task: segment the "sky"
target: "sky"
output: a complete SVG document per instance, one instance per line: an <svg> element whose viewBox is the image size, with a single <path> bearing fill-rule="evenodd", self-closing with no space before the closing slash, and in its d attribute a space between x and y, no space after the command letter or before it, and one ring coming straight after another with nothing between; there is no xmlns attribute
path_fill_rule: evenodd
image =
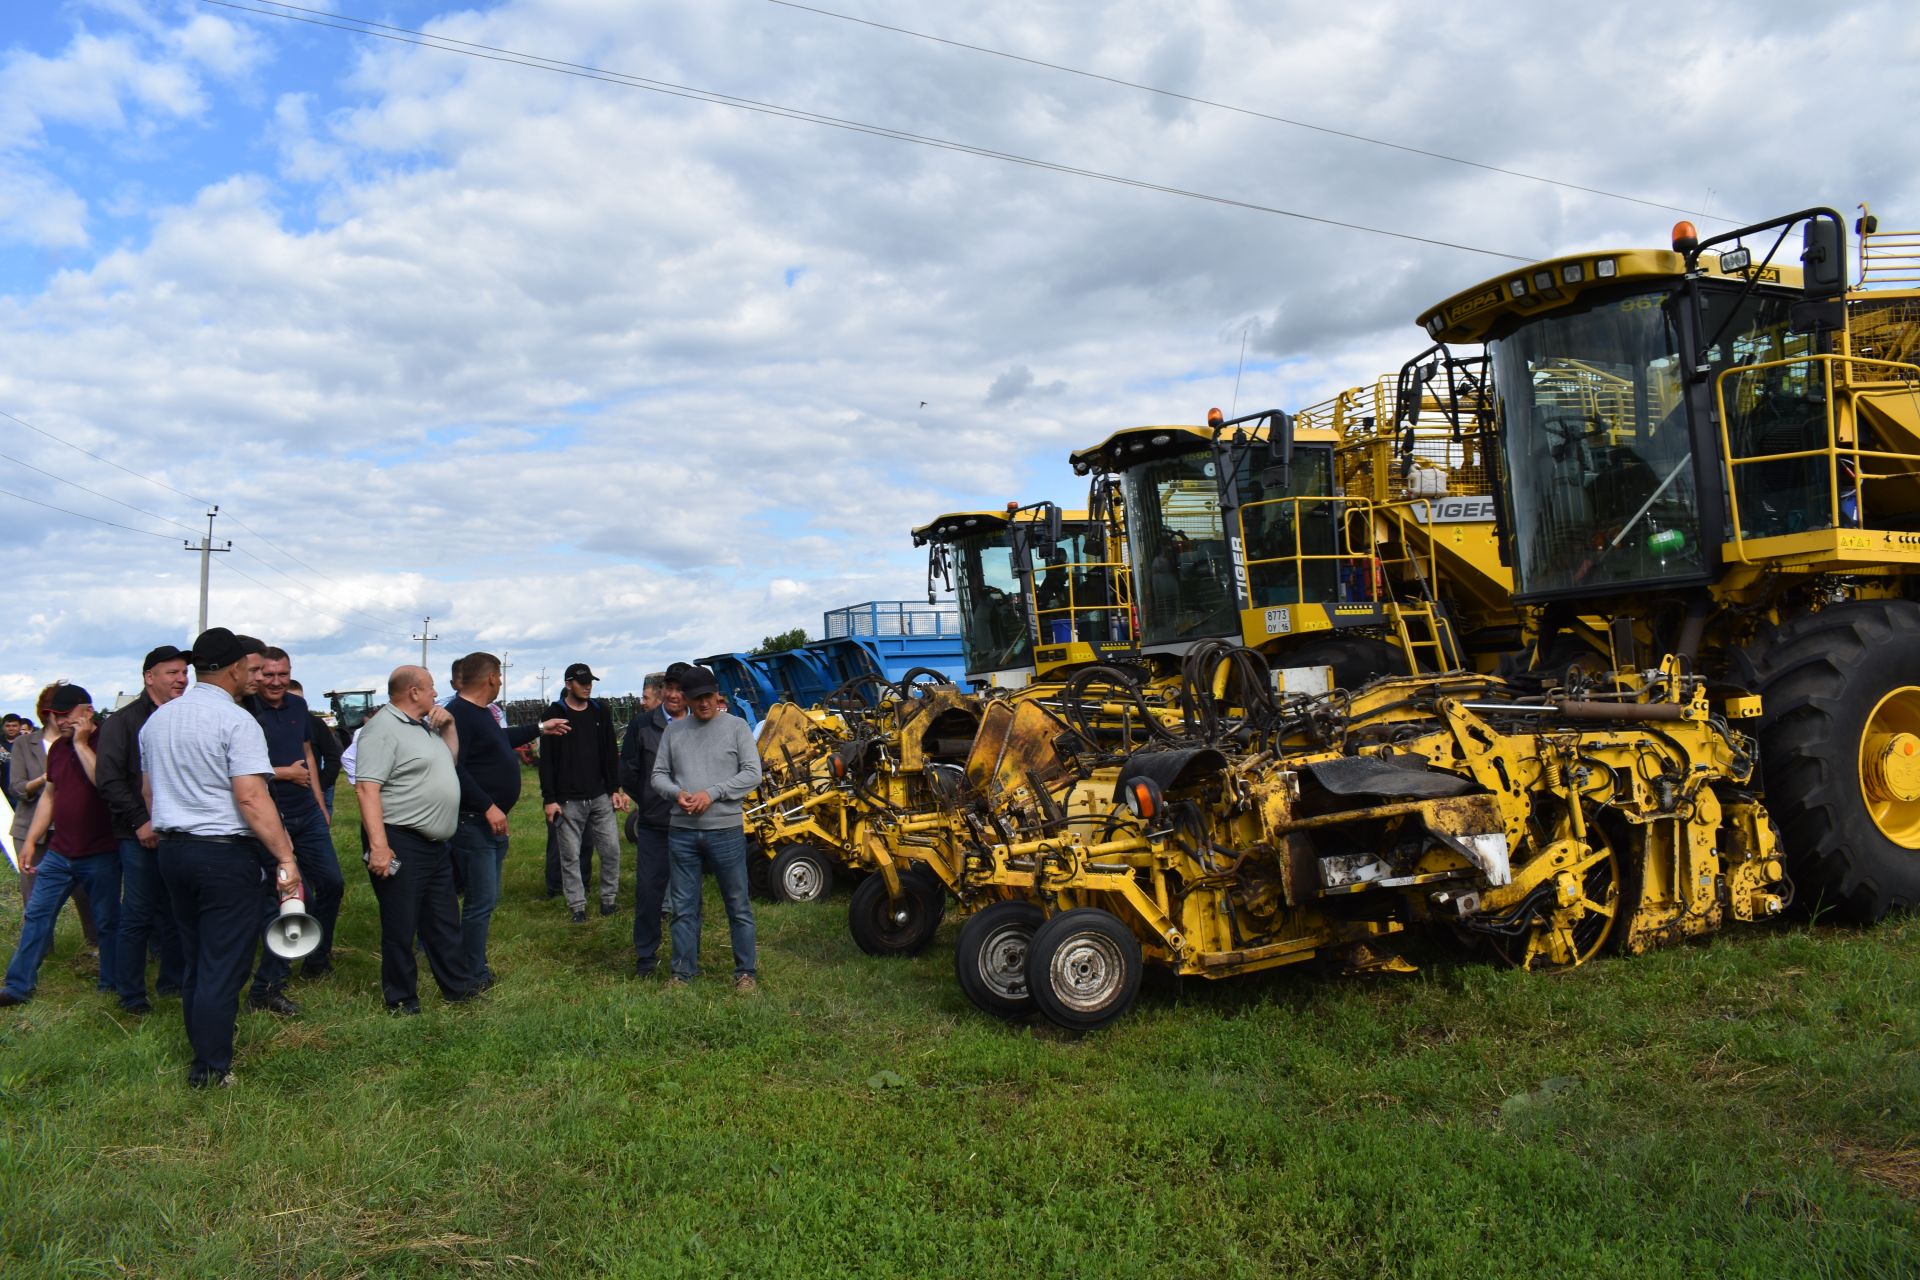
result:
<svg viewBox="0 0 1920 1280"><path fill-rule="evenodd" d="M1871 203L1885 226L1919 225L1919 21L1910 4L1697 3L1588 5L1001 0L955 6L822 0L827 14L767 0L511 0L458 7L418 0L310 0L305 11L240 0L15 0L0 8L0 414L0 562L11 625L0 629L0 707L26 712L42 683L76 679L102 703L138 687L140 654L194 633L200 557L185 550L217 503L209 620L285 647L308 690L380 687L430 617L433 669L474 648L507 656L510 698L584 659L619 693L672 660L743 649L846 603L924 597L925 567L908 531L943 511L1085 497L1065 457L1127 425L1203 421L1207 409L1294 409L1392 372L1427 345L1413 318L1429 304L1525 260L1593 248L1664 245L1680 208L1709 232L1811 206ZM1303 220L676 96L678 85L1371 229ZM653 90L290 21L319 10L653 82Z"/></svg>

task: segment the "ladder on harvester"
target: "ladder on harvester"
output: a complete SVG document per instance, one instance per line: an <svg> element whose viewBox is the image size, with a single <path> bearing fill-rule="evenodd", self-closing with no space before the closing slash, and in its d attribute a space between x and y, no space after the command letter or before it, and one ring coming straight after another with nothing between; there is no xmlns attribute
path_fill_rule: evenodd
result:
<svg viewBox="0 0 1920 1280"><path fill-rule="evenodd" d="M1433 589L1430 573L1399 527L1405 516L1397 513L1391 517L1396 527L1395 555L1380 554L1381 567L1390 583L1405 582L1413 587L1414 599L1410 601L1395 599L1387 603L1397 638L1416 673L1429 661L1436 672L1461 671L1465 665L1452 621ZM1380 546L1376 553L1388 550Z"/></svg>

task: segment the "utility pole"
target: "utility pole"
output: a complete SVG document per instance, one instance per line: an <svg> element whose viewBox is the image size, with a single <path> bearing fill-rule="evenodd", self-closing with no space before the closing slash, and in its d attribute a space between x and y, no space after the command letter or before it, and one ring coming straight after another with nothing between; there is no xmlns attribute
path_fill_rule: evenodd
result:
<svg viewBox="0 0 1920 1280"><path fill-rule="evenodd" d="M420 666L428 669L428 645L430 641L439 639L438 635L430 634L431 617L429 616L424 619L422 632L414 635L410 638L420 641L422 645Z"/></svg>
<svg viewBox="0 0 1920 1280"><path fill-rule="evenodd" d="M503 705L507 700L507 687L508 673L513 665L510 660L510 650L505 650L502 655L501 666L501 676L502 682L500 696L500 700Z"/></svg>
<svg viewBox="0 0 1920 1280"><path fill-rule="evenodd" d="M231 551L231 540L220 546L213 545L213 523L219 508L215 505L207 512L208 534L197 544L183 540L183 549L198 552L201 558L200 566L198 624L196 635L207 630L208 624L210 561L211 554Z"/></svg>
<svg viewBox="0 0 1920 1280"><path fill-rule="evenodd" d="M543 708L546 704L546 699L547 671L544 664L539 674L540 690L540 698Z"/></svg>

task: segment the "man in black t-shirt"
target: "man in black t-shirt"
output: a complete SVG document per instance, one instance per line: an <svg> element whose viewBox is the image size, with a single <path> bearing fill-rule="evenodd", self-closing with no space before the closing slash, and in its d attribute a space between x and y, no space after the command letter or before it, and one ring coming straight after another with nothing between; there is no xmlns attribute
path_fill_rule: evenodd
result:
<svg viewBox="0 0 1920 1280"><path fill-rule="evenodd" d="M541 735L560 736L570 732L570 721L556 717L534 725L504 727L496 717L494 704L502 685L502 666L497 656L483 652L465 656L456 665L461 682L448 708L455 721L459 745L457 768L460 785L459 824L452 839L452 853L462 897L461 946L467 969L482 990L493 985L495 979L487 961L486 948L491 916L497 904L501 876L508 849L508 815L520 796L521 766L514 749Z"/></svg>
<svg viewBox="0 0 1920 1280"><path fill-rule="evenodd" d="M599 880L601 915L611 915L616 909L620 856L619 834L616 813L627 809L628 797L620 789L619 762L610 710L590 695L597 678L585 663L573 663L566 670L563 696L547 708L542 719L565 719L571 731L542 746L539 774L546 820L557 829L563 892L574 923L586 921L586 890L580 873L582 839L590 839L600 852L601 871Z"/></svg>

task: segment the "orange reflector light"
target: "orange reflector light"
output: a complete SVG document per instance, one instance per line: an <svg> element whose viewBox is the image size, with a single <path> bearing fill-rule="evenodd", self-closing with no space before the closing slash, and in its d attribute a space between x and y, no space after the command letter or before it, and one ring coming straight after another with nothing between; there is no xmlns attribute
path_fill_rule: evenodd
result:
<svg viewBox="0 0 1920 1280"><path fill-rule="evenodd" d="M1135 812L1142 819L1150 819L1155 816L1153 789L1146 781L1137 781L1133 788L1135 800Z"/></svg>
<svg viewBox="0 0 1920 1280"><path fill-rule="evenodd" d="M1675 223L1672 230L1672 244L1675 251L1684 252L1691 250L1698 244L1698 238L1696 228L1690 221L1682 220Z"/></svg>
<svg viewBox="0 0 1920 1280"><path fill-rule="evenodd" d="M1224 420L1224 415L1220 409L1214 407L1209 409L1207 416L1207 424L1211 427L1219 426Z"/></svg>

